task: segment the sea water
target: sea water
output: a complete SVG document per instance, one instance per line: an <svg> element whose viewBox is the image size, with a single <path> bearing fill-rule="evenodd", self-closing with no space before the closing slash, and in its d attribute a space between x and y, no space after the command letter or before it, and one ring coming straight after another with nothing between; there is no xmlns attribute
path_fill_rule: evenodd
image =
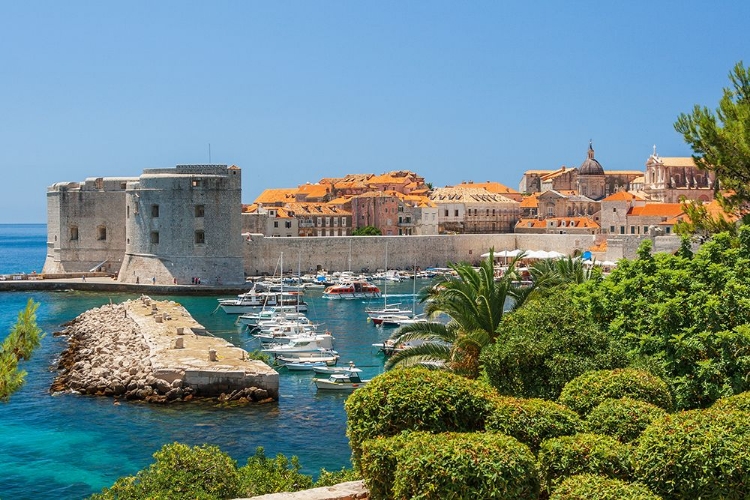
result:
<svg viewBox="0 0 750 500"><path fill-rule="evenodd" d="M209 444L218 446L242 465L261 446L268 457L280 453L299 457L304 473L316 475L320 469L335 470L351 466L349 445L346 435L345 393L318 393L311 381L312 373L280 370L280 397L277 403L226 407L206 402L195 402L160 405L123 401L116 405L112 398L65 394L51 395L49 389L56 375L57 360L66 346L65 338L52 335L66 322L87 310L110 302L122 302L136 295L71 291L45 292L0 292L0 339L5 337L30 298L40 304L36 319L46 335L30 360L20 365L27 373L25 386L0 407L0 499L75 499L84 498L112 484L121 476L133 474L153 462L153 453L168 443L179 442L191 445ZM376 305L361 301L322 299L319 291L307 293L305 299L309 305L308 316L333 333L342 364L352 360L363 369L363 379L382 373L383 358L371 344L383 341L393 331L375 327L366 321L365 307ZM0 274L41 272L46 252L46 225L0 225ZM216 297L175 296L167 298L180 302L210 332L250 351L258 347L258 343L234 322L236 318L216 309ZM411 281L388 285L388 303L399 302L408 309L413 303Z"/></svg>

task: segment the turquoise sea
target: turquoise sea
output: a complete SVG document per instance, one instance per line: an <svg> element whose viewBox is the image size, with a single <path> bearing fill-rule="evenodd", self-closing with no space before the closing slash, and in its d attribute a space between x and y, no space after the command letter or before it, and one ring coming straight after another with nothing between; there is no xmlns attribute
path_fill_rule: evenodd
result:
<svg viewBox="0 0 750 500"><path fill-rule="evenodd" d="M280 399L278 403L256 406L222 407L208 403L184 403L161 405L123 402L115 406L111 398L69 395L51 396L48 390L55 376L56 362L66 343L64 338L52 336L63 324L86 310L111 301L119 302L136 296L106 293L69 292L0 293L0 338L4 338L30 297L40 304L37 314L38 323L46 334L31 360L21 365L27 374L26 385L6 403L0 403L0 499L81 499L110 485L118 478L135 473L152 462L152 454L165 444L177 441L192 445L207 443L220 447L242 465L262 445L269 457L279 453L298 456L306 474L316 475L321 468L332 470L350 466L350 450L346 436L345 394L317 393L310 381L312 375L280 371ZM386 339L390 332L367 323L363 301L331 301L320 298L320 292L311 292L305 297L310 305L309 317L324 324L333 334L342 362L353 360L363 369L365 379L382 372L383 359L371 344ZM41 271L46 251L46 225L0 225L0 274ZM210 331L248 350L256 349L255 341L234 324L234 318L216 310L216 297L170 296L181 304ZM388 303L399 302L407 308L413 305L412 282L388 286Z"/></svg>

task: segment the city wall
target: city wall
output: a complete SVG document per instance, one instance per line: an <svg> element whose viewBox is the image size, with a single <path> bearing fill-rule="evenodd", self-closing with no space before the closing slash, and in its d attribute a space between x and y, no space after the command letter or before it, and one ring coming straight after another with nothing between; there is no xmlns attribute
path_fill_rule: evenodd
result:
<svg viewBox="0 0 750 500"><path fill-rule="evenodd" d="M594 235L576 235L518 234L503 234L442 235L428 236L363 236L307 238L268 238L258 234L251 234L245 239L244 253L245 273L252 276L277 273L282 254L284 271L297 273L298 268L303 274L313 270L324 269L331 272L348 270L359 272L365 269L373 271L387 267L393 269L410 269L415 265L423 269L430 267L443 267L452 262L468 262L474 264L482 260L481 255L494 248L495 252L514 249L556 251L571 255L577 250L583 252L594 244Z"/></svg>

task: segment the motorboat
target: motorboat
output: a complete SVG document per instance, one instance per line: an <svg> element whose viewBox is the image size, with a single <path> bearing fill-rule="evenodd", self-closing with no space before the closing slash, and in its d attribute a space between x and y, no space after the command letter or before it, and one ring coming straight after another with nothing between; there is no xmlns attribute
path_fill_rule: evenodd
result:
<svg viewBox="0 0 750 500"><path fill-rule="evenodd" d="M334 339L330 333L319 335L301 335L291 339L285 344L272 344L260 351L270 354L279 355L283 355L314 352L320 352L321 349L333 350L333 341Z"/></svg>
<svg viewBox="0 0 750 500"><path fill-rule="evenodd" d="M354 362L350 361L347 366L316 366L311 369L318 374L330 375L336 373L345 373L357 369L354 364Z"/></svg>
<svg viewBox="0 0 750 500"><path fill-rule="evenodd" d="M302 367L306 364L310 364L315 368L317 364L323 363L326 366L334 366L338 363L339 356L337 352L330 349L320 349L315 352L308 352L284 354L276 355L274 360L278 363L286 366L293 365L293 369ZM323 367L321 365L316 367Z"/></svg>
<svg viewBox="0 0 750 500"><path fill-rule="evenodd" d="M326 378L318 378L316 377L312 379L318 390L338 390L343 391L354 390L367 384L371 380L363 380L360 376L361 370L357 368L354 368L344 373L334 373Z"/></svg>
<svg viewBox="0 0 750 500"><path fill-rule="evenodd" d="M355 281L343 282L327 287L323 292L323 297L329 299L350 299L377 298L381 297L381 292L378 287L366 281L359 280Z"/></svg>
<svg viewBox="0 0 750 500"><path fill-rule="evenodd" d="M257 326L260 322L272 320L281 317L288 319L304 316L304 314L297 311L295 305L288 305L286 306L274 306L263 309L259 311L242 314L238 317L238 323L253 327Z"/></svg>
<svg viewBox="0 0 750 500"><path fill-rule="evenodd" d="M238 296L234 299L219 299L219 305L224 312L228 314L243 314L250 313L259 309L278 306L293 306L297 312L307 312L307 304L300 298L301 292L248 292Z"/></svg>

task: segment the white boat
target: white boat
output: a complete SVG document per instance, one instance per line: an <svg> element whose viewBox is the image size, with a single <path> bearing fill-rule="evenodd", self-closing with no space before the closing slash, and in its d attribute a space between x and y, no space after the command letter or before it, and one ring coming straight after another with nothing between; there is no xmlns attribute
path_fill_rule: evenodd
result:
<svg viewBox="0 0 750 500"><path fill-rule="evenodd" d="M291 318L298 317L305 314L296 311L296 307L292 305L290 306L274 306L263 309L260 311L241 314L238 318L237 322L252 327L258 326L259 322L271 320L278 317Z"/></svg>
<svg viewBox="0 0 750 500"><path fill-rule="evenodd" d="M328 361L320 360L304 360L300 359L300 360L289 362L285 362L284 365L289 371L312 371L316 368L329 368ZM338 358L334 356L332 362L336 362Z"/></svg>
<svg viewBox="0 0 750 500"><path fill-rule="evenodd" d="M300 298L301 294L297 292L248 292L248 293L240 295L235 299L219 299L219 304L222 310L228 314L244 314L253 312L263 308L279 306L293 306L297 312L307 312L307 304Z"/></svg>
<svg viewBox="0 0 750 500"><path fill-rule="evenodd" d="M333 373L327 378L314 378L312 379L318 390L336 390L345 391L357 389L367 384L370 380L362 380L360 376L361 369L355 368L345 373Z"/></svg>
<svg viewBox="0 0 750 500"><path fill-rule="evenodd" d="M260 350L263 352L276 355L283 355L303 353L318 352L322 349L333 350L333 337L327 333L322 335L301 335L291 339L285 344L273 344Z"/></svg>
<svg viewBox="0 0 750 500"><path fill-rule="evenodd" d="M337 352L329 349L321 349L317 352L307 352L274 356L277 363L285 365L291 364L298 365L305 363L323 363L328 366L334 366L338 362L339 356Z"/></svg>
<svg viewBox="0 0 750 500"><path fill-rule="evenodd" d="M316 366L311 369L316 373L321 374L330 375L336 373L345 373L352 370L357 369L354 364L354 363L350 361L347 366Z"/></svg>
<svg viewBox="0 0 750 500"><path fill-rule="evenodd" d="M323 292L323 298L330 299L350 299L373 298L379 298L381 295L380 289L376 286L365 281L353 281L340 283L327 287Z"/></svg>
<svg viewBox="0 0 750 500"><path fill-rule="evenodd" d="M387 312L371 314L369 317L373 324L381 326L399 326L402 321L407 321L411 318L410 311L397 310L396 312Z"/></svg>
<svg viewBox="0 0 750 500"><path fill-rule="evenodd" d="M317 334L314 327L310 327L296 323L292 323L287 325L281 325L252 334L252 336L260 340L264 344L288 344L294 340L301 340L318 337L323 338L327 336L331 338L330 333Z"/></svg>

